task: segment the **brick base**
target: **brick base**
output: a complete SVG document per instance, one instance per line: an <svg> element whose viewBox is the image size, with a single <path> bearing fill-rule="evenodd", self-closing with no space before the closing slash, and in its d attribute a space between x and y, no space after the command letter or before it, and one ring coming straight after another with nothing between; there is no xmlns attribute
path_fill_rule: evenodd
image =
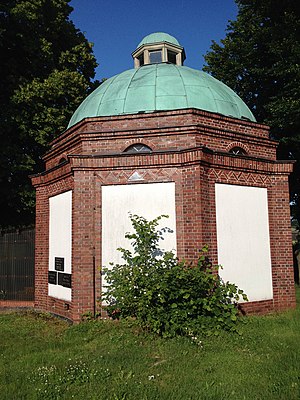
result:
<svg viewBox="0 0 300 400"><path fill-rule="evenodd" d="M34 302L32 301L12 301L8 300L10 301L0 301L0 309L17 308L33 308L34 306Z"/></svg>

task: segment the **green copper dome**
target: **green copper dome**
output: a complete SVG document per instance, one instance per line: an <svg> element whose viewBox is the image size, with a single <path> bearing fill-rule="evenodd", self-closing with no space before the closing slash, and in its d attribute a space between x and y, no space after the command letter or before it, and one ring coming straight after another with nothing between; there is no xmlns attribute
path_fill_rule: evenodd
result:
<svg viewBox="0 0 300 400"><path fill-rule="evenodd" d="M180 45L177 39L174 37L166 33L162 32L157 32L148 35L142 39L142 40L138 45L137 47L139 47L145 44L152 44L162 42L167 42L175 45L180 46Z"/></svg>
<svg viewBox="0 0 300 400"><path fill-rule="evenodd" d="M85 118L101 116L111 116L163 110L170 110L195 108L241 119L245 118L252 121L256 121L250 110L238 95L226 85L206 73L192 69L188 67L165 63L145 65L137 69L128 70L109 79L103 83L86 98L74 113L69 123L68 128Z"/></svg>

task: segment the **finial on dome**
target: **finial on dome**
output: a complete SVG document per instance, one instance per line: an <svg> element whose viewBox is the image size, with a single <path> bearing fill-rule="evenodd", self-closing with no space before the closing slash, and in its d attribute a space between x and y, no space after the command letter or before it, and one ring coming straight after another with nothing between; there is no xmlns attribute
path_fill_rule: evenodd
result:
<svg viewBox="0 0 300 400"><path fill-rule="evenodd" d="M134 67L138 68L144 65L150 64L163 63L171 63L177 65L183 65L185 58L185 52L183 47L179 43L176 38L166 33L162 32L157 32L146 36L142 40L138 45L137 49L131 54L134 60Z"/></svg>

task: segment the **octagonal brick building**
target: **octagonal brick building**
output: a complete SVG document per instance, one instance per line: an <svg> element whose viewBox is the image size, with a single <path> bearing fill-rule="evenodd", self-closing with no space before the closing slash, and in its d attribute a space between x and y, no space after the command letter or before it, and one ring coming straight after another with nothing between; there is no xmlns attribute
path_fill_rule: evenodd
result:
<svg viewBox="0 0 300 400"><path fill-rule="evenodd" d="M105 283L99 268L121 260L117 247L128 247L124 234L131 230L129 212L151 219L166 213L170 218L162 221L162 227L167 226L169 230L161 244L162 249L175 251L180 259L196 261L199 250L205 244L209 245L211 261L222 265L221 277L236 284L247 293L249 301L240 305L247 312L265 312L295 307L289 204L288 176L292 170L292 162L276 161L277 143L269 138L269 127L257 122L246 104L227 86L206 73L184 66L185 51L176 39L168 34L159 32L146 36L132 53L134 68L123 72L107 80L85 99L74 113L65 132L52 142L50 151L44 156L46 170L31 178L36 190L36 256L35 299L36 307L79 321L83 313L100 311L98 299Z"/></svg>

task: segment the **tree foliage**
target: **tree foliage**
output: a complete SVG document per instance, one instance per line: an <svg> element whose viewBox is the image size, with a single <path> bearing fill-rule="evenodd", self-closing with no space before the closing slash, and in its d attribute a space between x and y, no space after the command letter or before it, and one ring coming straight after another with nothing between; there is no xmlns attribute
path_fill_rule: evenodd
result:
<svg viewBox="0 0 300 400"><path fill-rule="evenodd" d="M270 125L272 138L280 140L278 155L280 159L296 159L298 162L291 177L291 198L294 202L293 215L299 219L300 215L299 201L300 189L300 50L300 10L298 0L236 0L238 7L237 20L229 22L225 39L221 40L220 44L213 42L211 49L205 56L206 63L205 70L231 87L234 91L240 95L253 112L258 121Z"/></svg>
<svg viewBox="0 0 300 400"><path fill-rule="evenodd" d="M2 149L0 159L0 199L1 214L0 227L11 225L24 225L33 221L34 209L34 196L28 175L42 170L41 156L48 148L49 143L56 135L64 130L73 112L87 94L98 82L92 82L97 64L92 51L92 46L69 18L72 8L67 0L2 0L0 8L0 136Z"/></svg>
<svg viewBox="0 0 300 400"><path fill-rule="evenodd" d="M172 337L176 335L188 336L197 341L198 335L206 335L217 334L223 329L236 332L238 312L236 301L241 297L246 300L246 295L233 284L228 282L223 282L218 275L218 267L211 264L207 256L207 247L203 248L196 265L187 265L184 261L180 262L172 252L163 252L158 245L159 240L168 229L158 231L157 227L162 216L150 221L136 215L130 215L131 220L135 233L126 233L125 237L132 241L133 251L120 248L125 264L115 264L112 269L104 269L108 285L102 297L107 303L106 309L112 318L119 318L134 317L139 325L143 328L165 337Z"/></svg>

